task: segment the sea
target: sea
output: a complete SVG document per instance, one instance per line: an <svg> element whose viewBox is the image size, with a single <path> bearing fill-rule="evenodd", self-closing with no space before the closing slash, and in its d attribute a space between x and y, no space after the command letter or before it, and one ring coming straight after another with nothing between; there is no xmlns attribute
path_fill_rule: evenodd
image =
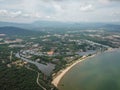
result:
<svg viewBox="0 0 120 90"><path fill-rule="evenodd" d="M58 89L61 90L120 90L120 49L112 51L101 53L102 54L97 54L95 57L89 58L85 60L84 61L79 63L76 65L63 76L65 77L63 77L58 85Z"/></svg>

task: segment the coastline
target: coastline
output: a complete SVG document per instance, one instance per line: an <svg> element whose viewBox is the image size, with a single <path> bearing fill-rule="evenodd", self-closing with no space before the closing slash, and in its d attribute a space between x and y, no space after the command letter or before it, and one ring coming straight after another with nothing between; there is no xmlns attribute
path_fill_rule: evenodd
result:
<svg viewBox="0 0 120 90"><path fill-rule="evenodd" d="M59 72L54 75L53 74L53 79L51 83L56 87L57 87L60 81L68 71L72 68L77 64L83 61L93 57L101 53L96 53L94 54L90 55L92 56L88 56L84 57L84 56L81 58L80 58L68 66L64 69L60 70ZM109 49L103 52L108 52L106 53L115 51L119 49L120 49L120 48L107 48Z"/></svg>
<svg viewBox="0 0 120 90"><path fill-rule="evenodd" d="M61 70L57 73L60 73L54 76L53 77L53 81L51 83L56 87L57 87L60 81L67 72L77 64L83 61L89 59L87 58L91 58L97 55L98 54L92 54L94 55L84 57L84 56L71 64L72 65L67 66L66 68Z"/></svg>

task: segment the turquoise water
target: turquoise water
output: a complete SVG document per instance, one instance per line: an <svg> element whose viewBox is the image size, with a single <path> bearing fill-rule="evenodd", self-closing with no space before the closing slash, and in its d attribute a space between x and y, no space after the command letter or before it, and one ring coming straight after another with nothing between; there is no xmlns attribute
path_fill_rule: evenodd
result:
<svg viewBox="0 0 120 90"><path fill-rule="evenodd" d="M78 64L75 66L63 77L58 86L59 90L120 90L120 50L116 51L107 53L100 54L94 57L84 61L83 62Z"/></svg>

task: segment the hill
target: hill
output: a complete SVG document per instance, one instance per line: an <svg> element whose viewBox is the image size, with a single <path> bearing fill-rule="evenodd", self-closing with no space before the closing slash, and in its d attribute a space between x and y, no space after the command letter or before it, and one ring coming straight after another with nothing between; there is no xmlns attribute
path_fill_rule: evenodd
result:
<svg viewBox="0 0 120 90"><path fill-rule="evenodd" d="M39 31L50 30L55 31L64 30L62 31L69 30L85 30L92 29L99 30L101 29L109 31L120 31L120 26L118 22L118 24L116 23L92 23L88 22L90 23L85 22L83 23L84 22L78 23L80 22L76 23L70 22L65 22L49 21L36 21L32 23L20 23L4 22L0 22L0 27L18 27L18 29L24 28L26 31L26 29L29 30Z"/></svg>
<svg viewBox="0 0 120 90"><path fill-rule="evenodd" d="M21 28L17 27L10 26L6 26L4 27L0 27L0 32L1 34L14 35L32 35L37 33L38 32L28 30L26 29Z"/></svg>

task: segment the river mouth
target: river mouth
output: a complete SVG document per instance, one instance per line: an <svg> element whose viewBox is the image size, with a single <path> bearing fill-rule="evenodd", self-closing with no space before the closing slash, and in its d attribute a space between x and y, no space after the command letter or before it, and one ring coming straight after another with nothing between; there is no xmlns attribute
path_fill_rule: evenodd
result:
<svg viewBox="0 0 120 90"><path fill-rule="evenodd" d="M120 90L120 70L119 72L120 66L120 50L116 50L118 51L107 52L107 53L100 54L94 57L84 61L80 63L75 66L69 71L66 74L61 80L58 86L59 90Z"/></svg>

